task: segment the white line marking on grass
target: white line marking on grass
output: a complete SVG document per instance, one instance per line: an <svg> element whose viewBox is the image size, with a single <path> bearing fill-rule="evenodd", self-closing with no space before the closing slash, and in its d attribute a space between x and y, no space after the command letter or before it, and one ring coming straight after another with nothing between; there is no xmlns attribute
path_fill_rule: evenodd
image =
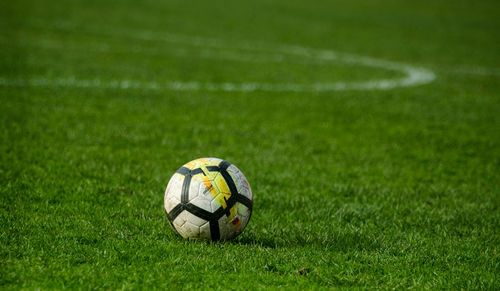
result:
<svg viewBox="0 0 500 291"><path fill-rule="evenodd" d="M447 72L459 74L479 75L482 76L500 76L500 69L498 68L477 67L464 66L460 66L458 67L445 69Z"/></svg>
<svg viewBox="0 0 500 291"><path fill-rule="evenodd" d="M307 64L319 64L331 65L336 62L354 65L394 71L405 75L399 78L348 82L344 81L314 83L310 84L288 83L245 82L237 83L230 82L218 83L191 81L167 81L163 82L132 80L104 80L99 78L89 79L80 79L75 77L59 78L49 78L41 76L28 79L16 79L0 78L0 86L14 86L23 87L27 86L48 87L104 88L117 89L136 89L190 91L237 91L246 92L259 91L282 92L313 92L355 90L386 90L403 87L422 85L432 82L435 78L434 73L427 69L396 62L351 54L341 53L330 50L319 50L296 46L271 46L258 43L228 43L215 39L200 37L195 37L166 33L155 33L147 31L100 31L85 32L83 33L101 34L145 41L162 41L204 48L202 56L211 58L220 57L235 60L248 61L253 58L248 56L248 52L266 55L261 61L286 62L284 55L305 59ZM241 52L224 53L220 50L237 50L248 51L247 53ZM220 51L205 50L209 47Z"/></svg>

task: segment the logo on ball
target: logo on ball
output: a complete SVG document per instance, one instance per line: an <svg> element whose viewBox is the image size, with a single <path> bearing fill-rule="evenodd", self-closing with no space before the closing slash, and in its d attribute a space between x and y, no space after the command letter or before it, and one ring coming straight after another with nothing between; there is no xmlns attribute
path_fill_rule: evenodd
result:
<svg viewBox="0 0 500 291"><path fill-rule="evenodd" d="M247 224L251 216L253 201L251 189L247 179L237 167L225 161L215 158L202 158L190 162L179 168L169 181L165 194L164 206L169 222L179 235L185 238L197 239L226 240L234 238L241 233Z"/></svg>

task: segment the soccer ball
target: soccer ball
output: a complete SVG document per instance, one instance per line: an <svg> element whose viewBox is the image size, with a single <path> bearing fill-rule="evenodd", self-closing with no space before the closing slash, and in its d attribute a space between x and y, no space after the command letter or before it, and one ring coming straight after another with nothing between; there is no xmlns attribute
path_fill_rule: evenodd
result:
<svg viewBox="0 0 500 291"><path fill-rule="evenodd" d="M251 188L246 178L238 168L226 161L216 158L201 158L192 161L179 168L170 180L165 191L164 206L169 222L177 233L183 237L189 239L211 240L215 241L232 239L241 233L247 224L251 216L253 203Z"/></svg>

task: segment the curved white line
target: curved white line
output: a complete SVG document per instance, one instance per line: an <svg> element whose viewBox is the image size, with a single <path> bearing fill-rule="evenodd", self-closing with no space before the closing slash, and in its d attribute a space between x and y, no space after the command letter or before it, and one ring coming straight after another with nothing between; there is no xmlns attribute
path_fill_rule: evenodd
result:
<svg viewBox="0 0 500 291"><path fill-rule="evenodd" d="M107 32L100 32L104 34L132 38L141 40L170 42L199 47L223 50L242 50L263 53L273 56L273 61L285 62L281 55L288 55L305 59L311 64L319 62L329 64L333 62L341 62L353 65L363 66L393 71L403 73L404 77L393 79L387 79L347 82L343 81L306 84L288 83L263 83L259 82L247 83L238 83L228 82L224 83L168 81L162 82L131 80L122 80L80 79L73 77L51 79L44 77L37 77L30 79L16 79L0 78L0 85L5 86L73 87L84 88L141 89L155 90L204 91L240 91L244 92L259 91L265 91L278 92L283 91L298 92L357 90L387 90L395 88L422 85L432 82L435 78L434 72L421 67L416 67L401 63L351 54L339 53L329 50L318 50L295 46L271 46L255 43L227 44L216 39L193 37L167 33L163 34L156 34L148 31L124 32L115 31ZM245 61L249 59L247 54L239 53L224 54L205 51L203 57L220 57Z"/></svg>

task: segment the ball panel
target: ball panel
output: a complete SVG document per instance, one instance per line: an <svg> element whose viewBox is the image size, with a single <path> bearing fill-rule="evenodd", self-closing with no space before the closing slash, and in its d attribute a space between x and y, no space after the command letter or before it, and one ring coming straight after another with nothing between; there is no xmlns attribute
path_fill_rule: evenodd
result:
<svg viewBox="0 0 500 291"><path fill-rule="evenodd" d="M181 201L174 195L169 195L171 196L167 196L165 200L165 204L164 206L167 213L170 213L174 207L178 205Z"/></svg>
<svg viewBox="0 0 500 291"><path fill-rule="evenodd" d="M221 175L217 172L209 172L207 175L202 177L205 188L207 193L212 195L212 197L214 197L218 195L219 192L220 194L220 190L216 182L214 181Z"/></svg>
<svg viewBox="0 0 500 291"><path fill-rule="evenodd" d="M220 231L220 239L223 240L227 240L231 239L235 237L241 233L243 229L240 218L236 216L229 220L228 219L226 215L224 215L224 216L220 218L218 222Z"/></svg>
<svg viewBox="0 0 500 291"><path fill-rule="evenodd" d="M196 175L192 177L191 180L189 187L188 197L188 201L190 201L198 197L200 193L200 189L203 185L204 188L204 185L201 177L199 177L203 175Z"/></svg>
<svg viewBox="0 0 500 291"><path fill-rule="evenodd" d="M236 203L235 208L235 213L229 217L229 218L225 215L219 219L218 223L219 223L220 232L222 240L226 240L231 239L239 235L244 229L248 223L251 214L251 210L247 207L241 203Z"/></svg>
<svg viewBox="0 0 500 291"><path fill-rule="evenodd" d="M209 212L214 212L211 204L213 200L212 199L210 195L204 195L202 194L190 201L190 203Z"/></svg>
<svg viewBox="0 0 500 291"><path fill-rule="evenodd" d="M186 211L182 211L174 220L172 223L175 229L179 232L179 229L185 224L186 220Z"/></svg>
<svg viewBox="0 0 500 291"><path fill-rule="evenodd" d="M177 229L180 234L185 238L198 238L200 234L200 227L194 224L189 221L187 221L178 229Z"/></svg>
<svg viewBox="0 0 500 291"><path fill-rule="evenodd" d="M240 217L244 218L248 218L251 212L248 207L241 203L237 203L237 212Z"/></svg>
<svg viewBox="0 0 500 291"><path fill-rule="evenodd" d="M224 214L218 221L220 235L220 239L222 240L226 240L231 239L233 234L234 234L234 230L229 227L227 220L227 218Z"/></svg>
<svg viewBox="0 0 500 291"><path fill-rule="evenodd" d="M248 207L241 203L237 203L237 208L238 216L241 220L242 227L241 230L242 232L250 220L252 210L248 208Z"/></svg>
<svg viewBox="0 0 500 291"><path fill-rule="evenodd" d="M207 158L205 158L208 162L210 165L217 166L223 161L222 159L211 157Z"/></svg>
<svg viewBox="0 0 500 291"><path fill-rule="evenodd" d="M200 218L189 212L185 210L174 220L173 225L175 229L182 237L187 238L200 238L200 227L209 223L205 220Z"/></svg>
<svg viewBox="0 0 500 291"><path fill-rule="evenodd" d="M209 240L211 239L210 225L209 222L208 222L200 226L200 238L206 239Z"/></svg>
<svg viewBox="0 0 500 291"><path fill-rule="evenodd" d="M169 182L165 191L165 196L169 195L173 195L178 194L180 198L180 196L182 189L183 182L184 180L184 176L180 174L176 173L175 173L169 181Z"/></svg>
<svg viewBox="0 0 500 291"><path fill-rule="evenodd" d="M232 165L228 167L228 171L233 178L234 181L237 187L239 193L250 199L252 199L252 194L250 186L248 181L244 175L236 166Z"/></svg>
<svg viewBox="0 0 500 291"><path fill-rule="evenodd" d="M193 178L192 183L190 190L189 196L190 198L189 202L192 204L197 206L209 212L213 212L211 204L214 198L212 197L218 193L215 193L215 188L211 187L212 188L207 188L207 184L210 187L212 184L206 181L207 177L203 175L198 175Z"/></svg>
<svg viewBox="0 0 500 291"><path fill-rule="evenodd" d="M212 213L218 210L221 206L220 202L219 204L220 197L217 199L213 199L211 202L211 211ZM220 195L221 197L223 196L221 195Z"/></svg>
<svg viewBox="0 0 500 291"><path fill-rule="evenodd" d="M168 214L176 205L180 203L181 199L180 200L182 189L182 185L185 177L177 173L173 175L168 184L165 192L164 203L164 207Z"/></svg>
<svg viewBox="0 0 500 291"><path fill-rule="evenodd" d="M250 200L253 200L253 196L251 190L251 189L244 187L242 187L242 189L240 193L240 194L244 196Z"/></svg>
<svg viewBox="0 0 500 291"><path fill-rule="evenodd" d="M185 211L185 217L186 221L190 222L190 223L199 227L206 223L207 221L193 214L188 211Z"/></svg>

